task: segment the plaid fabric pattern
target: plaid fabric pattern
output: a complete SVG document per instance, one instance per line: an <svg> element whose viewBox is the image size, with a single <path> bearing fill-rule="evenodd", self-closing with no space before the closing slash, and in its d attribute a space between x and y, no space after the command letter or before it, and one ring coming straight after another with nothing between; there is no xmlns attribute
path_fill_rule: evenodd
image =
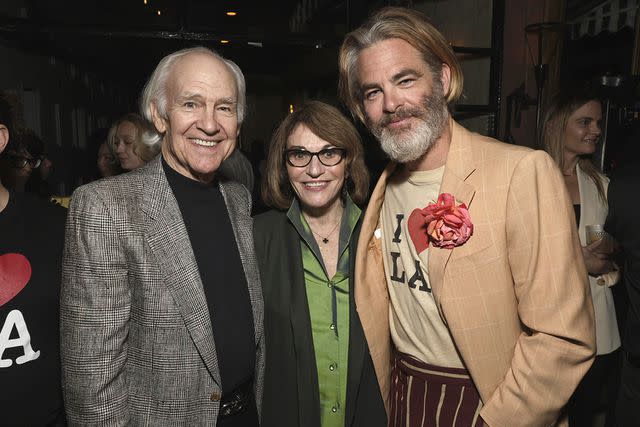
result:
<svg viewBox="0 0 640 427"><path fill-rule="evenodd" d="M61 349L64 398L69 425L211 425L215 425L219 408L220 381L209 313L196 263L185 226L158 157L145 166L133 172L82 186L74 193L68 215L61 295ZM226 202L247 279L255 324L256 360L255 390L257 403L260 410L264 361L262 296L253 246L249 194L245 188L236 183L221 183L220 187Z"/></svg>

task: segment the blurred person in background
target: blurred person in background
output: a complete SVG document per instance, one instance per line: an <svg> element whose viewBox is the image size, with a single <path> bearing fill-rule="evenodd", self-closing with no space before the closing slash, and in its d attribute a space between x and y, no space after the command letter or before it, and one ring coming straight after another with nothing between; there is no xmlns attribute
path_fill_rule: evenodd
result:
<svg viewBox="0 0 640 427"><path fill-rule="evenodd" d="M568 404L569 423L573 426L591 426L598 413L602 411L600 405L602 390L606 389L606 399L607 425L613 425L613 411L618 374L620 338L611 286L618 282L620 274L612 260L612 248L604 238L590 243L587 228L591 226L603 227L607 216L607 188L610 181L590 162L601 135L602 107L598 98L587 87L570 87L555 97L548 109L543 124L543 145L560 169L573 206L585 265L587 269L596 322L596 345L597 351L595 361L576 389Z"/></svg>
<svg viewBox="0 0 640 427"><path fill-rule="evenodd" d="M27 193L19 192L5 186L5 178L9 176L23 183L40 161L32 158L15 135L10 105L0 92L0 163L11 172L0 179L0 390L0 424L8 426L64 426L65 421L60 378L59 319L60 271L64 237L65 209Z"/></svg>
<svg viewBox="0 0 640 427"><path fill-rule="evenodd" d="M624 313L626 317L622 335L622 364L615 413L617 427L633 427L638 425L640 402L640 229L637 225L639 202L635 195L640 187L640 148L637 143L628 145L629 149L623 152L626 163L613 171L608 189L608 214L604 229L613 236L619 244L623 277L621 283L623 283L628 297L628 307Z"/></svg>
<svg viewBox="0 0 640 427"><path fill-rule="evenodd" d="M100 177L104 177L113 176L119 174L121 170L119 162L116 157L111 147L107 142L104 142L99 145L97 156L97 160L96 164L100 175Z"/></svg>
<svg viewBox="0 0 640 427"><path fill-rule="evenodd" d="M23 129L13 133L11 143L6 149L0 161L0 178L6 188L16 192L25 192L29 180L32 175L42 164L42 157L34 155L30 152L26 142L31 136L35 136L30 130Z"/></svg>
<svg viewBox="0 0 640 427"><path fill-rule="evenodd" d="M241 183L252 193L252 199L255 187L254 183L255 179L252 165L247 157L240 149L236 149L220 166L219 173L227 179Z"/></svg>
<svg viewBox="0 0 640 427"><path fill-rule="evenodd" d="M33 193L47 199L51 198L52 192L49 181L53 168L53 163L48 154L46 145L42 139L33 131L29 129L25 129L20 133L25 147L32 157L40 160L40 165L31 174L25 186L25 191Z"/></svg>
<svg viewBox="0 0 640 427"><path fill-rule="evenodd" d="M121 167L125 171L130 171L138 168L154 158L160 151L161 138L150 123L135 113L129 113L116 120L109 130L108 136L108 140L113 150L116 155Z"/></svg>

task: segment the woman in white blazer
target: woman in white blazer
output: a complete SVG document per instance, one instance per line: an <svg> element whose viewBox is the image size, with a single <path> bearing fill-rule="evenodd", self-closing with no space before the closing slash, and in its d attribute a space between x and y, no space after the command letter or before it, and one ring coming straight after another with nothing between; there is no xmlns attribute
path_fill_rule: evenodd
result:
<svg viewBox="0 0 640 427"><path fill-rule="evenodd" d="M609 179L599 172L590 159L596 148L601 132L602 107L600 101L586 90L573 89L559 95L549 107L543 125L543 140L544 146L561 170L573 203L581 242L583 246L583 257L588 273L596 321L597 356L591 368L577 388L568 405L570 426L590 426L598 410L603 387L608 387L607 412L608 424L613 421L611 416L615 400L620 340L611 286L617 282L619 273L610 256L611 249L607 247L607 240L600 240L589 244L586 231L588 225L604 225L608 210L606 196Z"/></svg>

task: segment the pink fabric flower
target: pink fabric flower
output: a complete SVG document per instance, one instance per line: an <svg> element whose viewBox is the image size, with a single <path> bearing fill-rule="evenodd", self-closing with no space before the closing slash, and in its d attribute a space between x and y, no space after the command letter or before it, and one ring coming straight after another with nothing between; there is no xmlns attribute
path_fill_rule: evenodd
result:
<svg viewBox="0 0 640 427"><path fill-rule="evenodd" d="M451 249L465 243L473 233L473 225L467 208L464 203L456 205L454 197L448 193L440 194L436 203L431 203L423 209L416 209L411 213L408 223L409 233L419 253L427 247L430 243L437 247ZM426 238L426 242L422 241Z"/></svg>

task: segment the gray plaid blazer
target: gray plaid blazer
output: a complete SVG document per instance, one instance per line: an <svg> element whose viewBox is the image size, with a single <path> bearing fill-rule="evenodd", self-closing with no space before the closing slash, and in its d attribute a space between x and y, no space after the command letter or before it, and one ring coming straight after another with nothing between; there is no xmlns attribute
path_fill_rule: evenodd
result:
<svg viewBox="0 0 640 427"><path fill-rule="evenodd" d="M196 262L184 222L158 157L134 172L81 186L74 192L68 215L61 294L61 351L64 401L70 425L161 425L215 426L219 409L221 384L209 312ZM255 395L260 414L264 369L263 302L253 243L249 193L242 185L225 181L220 187L226 203L246 276L254 317L256 353Z"/></svg>

